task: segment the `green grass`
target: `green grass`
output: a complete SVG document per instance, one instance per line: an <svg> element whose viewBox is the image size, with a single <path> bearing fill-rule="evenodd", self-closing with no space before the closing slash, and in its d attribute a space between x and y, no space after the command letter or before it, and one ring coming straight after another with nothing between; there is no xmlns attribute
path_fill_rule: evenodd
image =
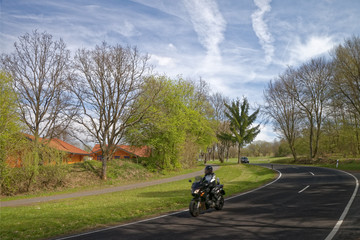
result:
<svg viewBox="0 0 360 240"><path fill-rule="evenodd" d="M336 164L336 158L332 159L323 159L313 160L312 162L303 160L298 160L300 161L295 162L293 158L287 157L249 157L250 164L251 163L255 163L253 164L262 163L285 164L292 164L312 166L324 167L337 169L347 171L356 172L360 172L360 159L349 159L339 158L339 163L337 167ZM231 158L227 164L235 163L236 162L237 164L237 158Z"/></svg>
<svg viewBox="0 0 360 240"><path fill-rule="evenodd" d="M347 159L339 159L339 163L337 166L336 162L338 162L334 159L331 160L327 159L321 159L310 161L308 161L300 160L296 162L291 158L282 158L278 159L270 160L271 163L286 164L293 164L311 166L316 166L321 167L332 168L347 171L360 172L360 159L355 159L351 160Z"/></svg>
<svg viewBox="0 0 360 240"><path fill-rule="evenodd" d="M156 215L163 213L187 208L188 204L191 199L190 190L190 183L186 180L183 180L175 182L167 183L145 188L95 196L72 199L68 199L59 201L19 207L5 207L1 208L0 236L2 240L17 239L40 239L52 237L121 223ZM252 189L262 185L272 180L277 175L272 170L249 165L227 164L215 172L225 186L226 196Z"/></svg>
<svg viewBox="0 0 360 240"><path fill-rule="evenodd" d="M290 162L292 159L293 158L285 157L248 157L250 163L258 164L259 163L290 163ZM222 163L226 165L229 164L234 164L238 162L238 159L236 158L230 158L229 161ZM210 164L215 163L219 164L220 163L217 159L216 161L211 161L209 162Z"/></svg>
<svg viewBox="0 0 360 240"><path fill-rule="evenodd" d="M39 197L51 196L63 194L67 194L82 191L87 191L92 190L101 189L105 187L111 187L127 185L141 182L145 181L149 181L161 179L168 178L189 173L202 170L204 168L202 165L194 168L188 169L184 169L176 171L165 171L149 174L142 166L134 163L130 164L125 162L121 167L113 166L108 167L109 175L110 175L108 181L104 182L99 179L98 184L94 185L76 187L70 188L66 188L61 190L41 191L34 193L12 196L1 196L0 201L6 201ZM138 175L136 176L131 176L131 171ZM101 168L101 163L96 163L98 164L97 168ZM71 167L75 169L80 167L75 165ZM122 178L121 176L126 176L126 178ZM115 178L120 177L117 179Z"/></svg>
<svg viewBox="0 0 360 240"><path fill-rule="evenodd" d="M323 164L314 164L317 166L331 168L347 171L354 172L360 172L360 160L339 160L339 162L338 166L336 166L336 162Z"/></svg>

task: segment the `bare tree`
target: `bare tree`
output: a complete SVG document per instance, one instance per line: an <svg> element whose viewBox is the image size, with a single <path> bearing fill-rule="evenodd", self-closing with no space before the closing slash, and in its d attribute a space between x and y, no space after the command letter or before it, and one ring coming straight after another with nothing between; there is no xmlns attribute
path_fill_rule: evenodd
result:
<svg viewBox="0 0 360 240"><path fill-rule="evenodd" d="M328 106L330 93L330 85L333 75L331 63L322 58L312 59L308 62L300 66L298 69L290 68L274 82L270 82L264 94L266 103L265 110L266 114L272 118L276 123L275 127L280 131L287 141L294 158L296 159L295 141L299 132L300 121L306 124L309 134L309 155L310 159L315 158L318 152L322 125L324 120L324 109Z"/></svg>
<svg viewBox="0 0 360 240"><path fill-rule="evenodd" d="M357 151L360 152L360 132L359 128L360 110L360 37L354 36L344 41L344 43L336 47L333 53L334 59L334 76L332 86L333 91L335 96L332 101L339 102L343 105L341 110L345 110L343 119L347 119L348 123L353 127L357 145ZM353 144L352 142L346 146Z"/></svg>
<svg viewBox="0 0 360 240"><path fill-rule="evenodd" d="M151 87L151 84L144 84L147 79L152 79L147 76L151 69L148 63L149 56L140 54L137 48L123 47L119 45L113 46L109 46L105 42L101 45L92 50L87 50L83 49L78 51L75 57L75 66L78 72L78 79L74 83L73 89L81 104L81 111L80 118L77 119L77 123L81 124L87 131L91 137L99 143L102 151L102 179L106 180L106 173L107 163L112 157L116 148L121 141L127 128L137 123L141 120L153 101L150 99L155 97L159 91L155 87L151 91L143 89L145 85ZM141 95L145 93L149 96L146 97L146 103L139 100Z"/></svg>
<svg viewBox="0 0 360 240"><path fill-rule="evenodd" d="M353 37L345 41L344 45L339 45L335 50L334 54L335 76L333 84L333 88L344 97L345 102L357 112L358 116L360 116L360 37Z"/></svg>
<svg viewBox="0 0 360 240"><path fill-rule="evenodd" d="M292 95L288 93L287 85L288 86L294 85L294 79L293 75L289 69L283 74L273 81L270 82L264 92L265 101L265 105L263 109L265 115L271 118L274 126L275 131L279 133L287 142L293 156L296 161L297 159L297 154L295 146L295 142L299 134L299 127L301 120L301 115L295 99Z"/></svg>
<svg viewBox="0 0 360 240"><path fill-rule="evenodd" d="M216 93L210 96L210 102L214 110L214 117L216 122L217 120L217 125L216 134L218 138L218 141L219 142L215 143L218 155L220 162L224 162L229 156L229 150L232 145L231 139L222 138L218 135L223 132L231 133L230 132L230 124L227 120L225 113L226 110L225 103L229 104L230 100L219 93Z"/></svg>
<svg viewBox="0 0 360 240"><path fill-rule="evenodd" d="M309 125L309 145L310 151L309 155L311 159L316 157L318 152L322 124L324 120L324 109L328 106L329 100L330 83L331 83L333 75L331 63L322 58L315 59L311 59L308 63L303 64L297 71L296 76L296 81L298 90L295 96L300 108L306 114Z"/></svg>
<svg viewBox="0 0 360 240"><path fill-rule="evenodd" d="M53 39L52 35L45 32L40 33L35 30L31 34L27 33L19 37L19 41L14 43L15 49L14 53L1 55L1 67L7 72L11 74L14 80L14 88L18 94L19 100L18 104L20 111L21 119L26 125L29 132L35 136L36 142L39 136L50 138L57 136L67 129L75 112L73 106L71 97L67 89L70 70L70 53L62 39L57 41Z"/></svg>

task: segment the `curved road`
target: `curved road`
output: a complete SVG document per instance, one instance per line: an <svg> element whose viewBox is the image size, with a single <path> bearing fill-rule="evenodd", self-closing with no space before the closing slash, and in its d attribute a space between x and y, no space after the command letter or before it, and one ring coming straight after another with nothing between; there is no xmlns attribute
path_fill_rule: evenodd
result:
<svg viewBox="0 0 360 240"><path fill-rule="evenodd" d="M62 238L58 239L78 239L87 240L94 239L98 240L103 239L172 239L268 239L315 240L324 239L328 240L335 239L360 239L360 227L351 225L346 227L351 230L347 232L336 231L355 197L358 187L358 181L354 176L341 171L323 168L288 165L274 165L273 167L280 172L279 178L273 183L259 189L227 199L223 211L207 211L196 218L191 217L187 210L133 223L113 227ZM355 202L360 201L357 195ZM358 216L358 212L352 217ZM189 194L189 202L191 197Z"/></svg>

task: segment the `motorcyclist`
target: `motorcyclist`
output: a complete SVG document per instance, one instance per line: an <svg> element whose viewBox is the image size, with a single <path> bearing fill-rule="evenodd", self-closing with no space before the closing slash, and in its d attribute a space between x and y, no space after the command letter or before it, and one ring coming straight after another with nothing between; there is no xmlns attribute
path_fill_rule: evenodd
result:
<svg viewBox="0 0 360 240"><path fill-rule="evenodd" d="M213 192L213 190L216 185L216 176L214 172L213 171L213 167L209 165L204 168L205 175L202 180L203 183L205 184L207 196L206 195L207 203L211 206L215 204L214 202L215 198Z"/></svg>

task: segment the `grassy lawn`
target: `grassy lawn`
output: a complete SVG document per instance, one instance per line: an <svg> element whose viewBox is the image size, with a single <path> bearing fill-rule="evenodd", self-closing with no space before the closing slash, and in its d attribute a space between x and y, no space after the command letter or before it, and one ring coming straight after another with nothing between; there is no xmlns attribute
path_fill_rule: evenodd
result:
<svg viewBox="0 0 360 240"><path fill-rule="evenodd" d="M19 207L5 207L1 208L0 235L2 240L15 239L40 239L78 232L126 222L157 215L167 212L182 209L186 209L191 199L190 190L190 183L186 180L182 180L176 182L161 184L155 186L102 195L79 198ZM221 183L225 185L226 196L228 196L251 189L258 187L274 179L277 174L269 169L248 165L227 163L215 172L220 179Z"/></svg>
<svg viewBox="0 0 360 240"><path fill-rule="evenodd" d="M258 164L263 163L285 163L290 164L292 158L286 157L249 157L248 156L250 163ZM225 164L234 164L238 162L238 159L236 158L230 158L229 161L224 163ZM220 163L219 161L215 161L215 163ZM212 163L213 163L213 161L209 162Z"/></svg>
<svg viewBox="0 0 360 240"><path fill-rule="evenodd" d="M339 160L339 163L337 167L335 161L334 163L316 164L315 165L317 166L331 168L337 169L345 171L354 172L360 172L360 160Z"/></svg>
<svg viewBox="0 0 360 240"><path fill-rule="evenodd" d="M1 196L0 201L6 201L38 197L51 196L62 194L67 194L76 192L100 189L108 187L112 187L132 184L140 182L155 180L160 179L168 178L189 173L203 170L204 166L200 165L195 168L190 169L186 169L175 171L165 171L154 173L150 175L139 165L135 164L131 164L131 168L140 168L140 171L135 172L134 174L138 175L128 179L124 178L116 179L112 180L111 178L104 182L98 177L98 181L93 184L77 187L67 188L60 190L51 190L41 191L34 193L28 193L20 195L12 196ZM119 171L119 169L112 170L110 167L109 170L114 172L118 175L128 176L133 169L122 167ZM98 168L101 168L101 162L98 163ZM70 167L76 168L76 166L72 166Z"/></svg>

